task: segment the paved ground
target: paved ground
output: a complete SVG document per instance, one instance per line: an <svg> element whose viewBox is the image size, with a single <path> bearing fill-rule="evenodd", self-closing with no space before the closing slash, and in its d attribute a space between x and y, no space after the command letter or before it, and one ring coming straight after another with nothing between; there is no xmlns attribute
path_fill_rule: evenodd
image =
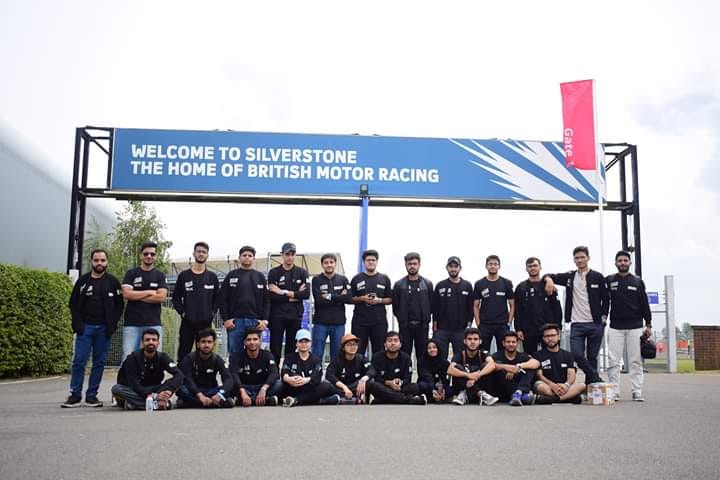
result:
<svg viewBox="0 0 720 480"><path fill-rule="evenodd" d="M60 409L59 405L66 395L67 377L24 383L0 383L0 479L67 479L202 478L219 479L348 478L449 479L472 478L598 478L661 479L677 478L720 479L720 375L682 375L648 374L645 391L648 401L643 404L623 401L612 407L561 405L513 408L508 406L352 406L240 409L210 411L126 412L111 408ZM109 399L109 382L104 383L101 398Z"/></svg>

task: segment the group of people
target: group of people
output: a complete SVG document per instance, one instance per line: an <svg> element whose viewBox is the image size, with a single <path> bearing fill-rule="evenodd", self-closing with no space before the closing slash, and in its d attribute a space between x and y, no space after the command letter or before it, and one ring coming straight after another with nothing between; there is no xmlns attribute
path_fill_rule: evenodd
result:
<svg viewBox="0 0 720 480"><path fill-rule="evenodd" d="M168 291L164 275L154 267L158 247L149 241L141 246L141 266L127 272L122 283L107 273L108 254L101 249L91 252L92 270L77 280L69 303L76 337L69 396L63 407L81 406L84 367L92 350L93 363L84 404L101 407L97 394L109 341L126 303L123 331L123 363L112 391L117 403L128 408L144 407L149 394L158 409L171 408L173 394L181 406L292 405L322 403L410 403L444 402L493 404L501 400L512 405L578 401L585 388L575 380L575 364L585 372L586 382L600 381L596 362L609 314L609 382L618 383L623 351L627 351L633 400L643 401L640 336L651 331L651 315L643 282L630 272L631 254L620 250L614 259L618 272L607 277L589 268L588 247L575 247L573 256L577 269L566 273L541 275L541 260L532 256L525 261L528 278L514 288L511 281L499 275L500 260L495 254L486 258L487 275L473 284L461 278L462 261L454 255L446 263L448 278L435 285L420 274L421 256L413 251L404 257L407 275L394 284L377 270L378 252L370 249L363 253L364 270L349 280L335 271L337 259L332 253L321 256L322 273L312 277L295 263L296 245L282 244L282 263L265 274L254 269L255 249L247 245L239 249L238 268L229 272L221 282L205 265L210 249L204 241L194 244L194 265L179 274L171 300L181 319L177 365L161 351L162 339L160 309ZM218 309L228 333L229 366L213 352L217 336L211 325ZM556 287L566 288L564 320L570 323L570 353L559 348L562 314ZM313 294L312 332L300 328L304 302ZM400 331L388 331L386 305L391 305ZM350 335L345 333L345 305L354 304ZM270 328L270 350L262 350L260 339L263 330ZM331 360L323 376L323 355L328 338ZM417 382L412 382L412 351L417 359ZM494 338L498 349L494 355L487 353Z"/></svg>

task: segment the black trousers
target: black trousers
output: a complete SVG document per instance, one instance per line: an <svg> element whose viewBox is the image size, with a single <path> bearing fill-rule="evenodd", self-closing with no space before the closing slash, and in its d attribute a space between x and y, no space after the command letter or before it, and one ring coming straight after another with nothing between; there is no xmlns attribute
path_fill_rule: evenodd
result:
<svg viewBox="0 0 720 480"><path fill-rule="evenodd" d="M502 340L503 336L509 329L508 323L486 325L481 322L479 329L482 342L481 345L481 349L490 351L492 338L495 338L496 342L496 350L502 350Z"/></svg>
<svg viewBox="0 0 720 480"><path fill-rule="evenodd" d="M367 404L369 400L369 395L374 394L377 384L374 380L371 379L366 382L365 390L365 394L363 400ZM357 387L359 382L357 381L346 385L353 393L354 396L357 397ZM344 391L333 384L334 392L341 396L341 398L344 398Z"/></svg>
<svg viewBox="0 0 720 480"><path fill-rule="evenodd" d="M456 395L465 389L469 401L472 403L477 403L479 398L477 393L482 390L491 393L498 390L495 373L493 373L482 377L469 388L466 386L467 382L466 378L452 377L451 388L453 395Z"/></svg>
<svg viewBox="0 0 720 480"><path fill-rule="evenodd" d="M295 336L301 325L301 318L297 317L291 318L274 318L271 316L269 320L270 338L270 350L279 366L281 355L284 350L285 355L295 351ZM283 337L285 338L285 345L283 350Z"/></svg>
<svg viewBox="0 0 720 480"><path fill-rule="evenodd" d="M525 332L525 337L523 341L523 351L531 355L542 348L542 338L540 334L529 335Z"/></svg>
<svg viewBox="0 0 720 480"><path fill-rule="evenodd" d="M501 402L509 402L513 393L517 390L519 390L524 393L530 392L533 379L535 375L536 370L526 370L526 373L520 373L516 375L510 380L507 379L505 372L499 371L494 373L495 379L488 392L493 395L499 397Z"/></svg>
<svg viewBox="0 0 720 480"><path fill-rule="evenodd" d="M290 396L295 398L298 405L308 405L317 404L320 399L336 394L335 387L326 381L321 381L318 385L307 384L301 387L293 387L288 384L283 382L282 394L282 398Z"/></svg>
<svg viewBox="0 0 720 480"><path fill-rule="evenodd" d="M350 332L359 338L359 346L358 353L364 355L368 358L371 358L373 354L384 350L384 337L388 330L387 322L383 321L373 325L359 325L355 322L352 323ZM372 353L366 355L368 344L371 344L372 349Z"/></svg>
<svg viewBox="0 0 720 480"><path fill-rule="evenodd" d="M420 392L418 385L413 383L403 384L400 391L393 390L382 382L374 382L375 384L373 390L374 403L401 404L407 404L411 402L412 397L419 394Z"/></svg>
<svg viewBox="0 0 720 480"><path fill-rule="evenodd" d="M428 337L428 325L424 324L422 325L415 325L413 326L407 325L399 327L399 332L401 343L401 350L411 356L414 344L416 358L422 357Z"/></svg>
<svg viewBox="0 0 720 480"><path fill-rule="evenodd" d="M179 363L186 355L192 351L195 343L195 337L197 332L205 328L209 328L213 325L210 324L202 326L196 326L189 320L183 318L179 330L179 336L177 356L176 361Z"/></svg>
<svg viewBox="0 0 720 480"><path fill-rule="evenodd" d="M433 338L438 344L442 358L449 358L449 345L452 344L453 354L462 351L464 347L464 331L455 331L439 329L434 332Z"/></svg>

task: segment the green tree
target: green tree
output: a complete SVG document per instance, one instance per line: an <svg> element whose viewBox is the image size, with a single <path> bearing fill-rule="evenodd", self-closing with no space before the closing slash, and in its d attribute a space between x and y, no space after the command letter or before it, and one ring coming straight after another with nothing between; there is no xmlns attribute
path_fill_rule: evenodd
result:
<svg viewBox="0 0 720 480"><path fill-rule="evenodd" d="M693 337L693 331L692 327L689 323L685 322L684 322L681 327L682 332L680 337L686 340L691 340Z"/></svg>
<svg viewBox="0 0 720 480"><path fill-rule="evenodd" d="M85 270L89 269L89 264L86 260L90 251L95 248L102 248L108 251L110 259L109 272L121 280L124 276L126 271L139 265L139 248L145 241L155 241L158 245L158 251L155 267L168 274L170 264L168 250L173 244L164 238L164 231L166 227L159 218L155 209L146 205L140 201L130 200L122 210L115 212L117 222L112 231L108 233L102 231L95 219L91 219L90 226L83 256Z"/></svg>

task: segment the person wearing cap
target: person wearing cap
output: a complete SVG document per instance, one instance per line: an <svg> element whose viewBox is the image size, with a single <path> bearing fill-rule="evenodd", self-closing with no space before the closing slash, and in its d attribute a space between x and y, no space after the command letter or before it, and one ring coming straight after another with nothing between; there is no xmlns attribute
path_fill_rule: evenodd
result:
<svg viewBox="0 0 720 480"><path fill-rule="evenodd" d="M489 255L486 259L487 276L477 281L474 286L474 302L473 309L475 322L481 334L483 348L489 350L494 336L497 350L502 349L502 339L505 332L509 330L514 318L514 293L512 281L497 274L500 268L500 258L496 255Z"/></svg>
<svg viewBox="0 0 720 480"><path fill-rule="evenodd" d="M358 353L359 338L352 334L346 334L340 339L341 351L328 365L325 376L326 380L334 386L337 393L341 396L343 403L365 403L374 390L374 384L372 380L375 375L375 371L371 363L363 355Z"/></svg>
<svg viewBox="0 0 720 480"><path fill-rule="evenodd" d="M312 354L322 359L324 355L324 348L326 340L329 336L330 342L330 358L335 359L339 352L341 344L341 338L344 334L346 321L345 310L345 305L351 301L350 284L346 277L335 272L337 257L331 253L327 253L321 256L322 273L313 277L311 284L314 301L314 307L312 335Z"/></svg>
<svg viewBox="0 0 720 480"><path fill-rule="evenodd" d="M419 274L419 270L421 262L420 255L414 251L405 255L404 259L407 275L396 282L393 288L393 294L392 305L393 313L398 320L399 330L403 351L411 356L414 348L416 357L421 357L427 342L432 311L433 283Z"/></svg>
<svg viewBox="0 0 720 480"><path fill-rule="evenodd" d="M322 380L322 361L311 353L311 333L305 329L299 329L295 335L297 352L286 354L281 370L283 404L286 408L301 405L317 404L322 400L329 404L339 404L340 396L335 394L335 390L331 384Z"/></svg>
<svg viewBox="0 0 720 480"><path fill-rule="evenodd" d="M463 350L464 344L464 331L471 323L473 319L473 287L470 282L461 278L460 273L462 267L460 258L456 256L450 256L445 267L449 277L437 284L434 291L432 309L433 317L432 324L433 338L437 343L443 358L449 358L449 345L452 344L453 354Z"/></svg>
<svg viewBox="0 0 720 480"><path fill-rule="evenodd" d="M240 267L229 272L224 279L221 288L220 311L228 336L228 350L230 354L242 351L246 331L254 328L263 330L267 327L270 310L266 281L264 274L253 268L256 250L250 246L242 246L239 251L239 263Z"/></svg>
<svg viewBox="0 0 720 480"><path fill-rule="evenodd" d="M377 264L379 257L378 251L370 249L364 251L362 255L365 271L354 276L351 281L352 303L355 304L352 320L351 332L359 338L359 352L365 354L368 344L372 345L372 353L382 352L385 334L388 332L387 313L386 306L392 304L392 285L388 276L377 271Z"/></svg>
<svg viewBox="0 0 720 480"><path fill-rule="evenodd" d="M427 397L420 393L419 386L411 381L412 373L412 362L410 356L401 350L401 341L398 331L389 331L385 336L385 350L375 353L372 358L372 365L375 370L375 383L373 391L373 403L381 403L427 405Z"/></svg>
<svg viewBox="0 0 720 480"><path fill-rule="evenodd" d="M304 311L303 301L309 298L310 290L307 285L308 275L306 270L295 265L296 245L287 241L281 246L282 264L268 271L268 287L270 294L270 315L269 319L270 335L270 351L279 363L283 352L282 346L284 337L285 341L284 352L286 356L294 351L292 340L301 326L301 322Z"/></svg>

